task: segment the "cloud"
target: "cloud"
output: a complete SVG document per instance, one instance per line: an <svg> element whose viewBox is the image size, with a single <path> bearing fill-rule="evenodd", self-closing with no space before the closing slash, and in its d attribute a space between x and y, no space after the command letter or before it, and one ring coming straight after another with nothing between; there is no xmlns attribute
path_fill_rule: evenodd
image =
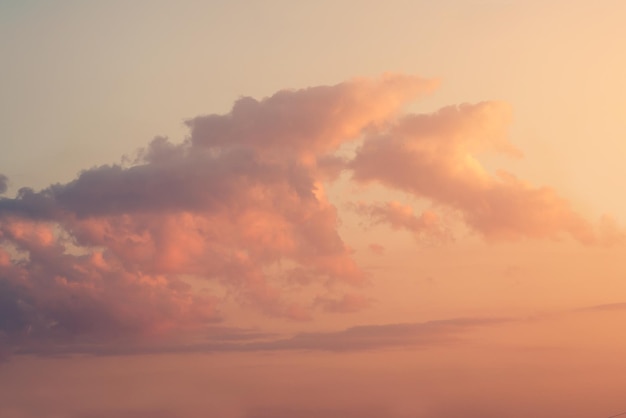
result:
<svg viewBox="0 0 626 418"><path fill-rule="evenodd" d="M518 157L520 153L504 139L511 112L506 104L491 102L447 107L428 115L402 113L407 103L432 91L436 83L412 76L386 75L376 79L356 79L335 85L281 91L266 99L240 98L228 114L198 116L187 121L189 136L179 144L158 136L137 153L134 162L87 168L69 183L56 183L37 191L24 186L12 197L0 197L0 352L46 351L45 346L68 344L84 347L110 341L205 329L223 318L221 295L266 315L309 321L316 310L339 313L365 308L369 299L349 293L328 298L314 297L320 285L341 284L342 288L366 284L367 278L338 232L340 221L338 210L325 194L325 186L347 169L358 183L376 182L430 201L434 209L418 214L400 202L362 203L356 208L373 222L411 231L418 239L448 236L437 210L447 207L459 213L465 223L489 239L550 238L567 233L586 243L619 241L622 233L608 217L598 226L581 217L554 189L532 186L503 171L492 176L477 160L479 152L494 151ZM357 329L341 335L302 335L266 348L335 347L366 345L365 335L376 331ZM259 341L237 349L263 349ZM7 190L6 176L0 176L0 192Z"/></svg>
<svg viewBox="0 0 626 418"><path fill-rule="evenodd" d="M28 253L28 258L20 257L12 260L8 251L0 249L0 343L9 351L18 350L22 347L45 346L63 343L111 339L121 336L140 336L158 335L173 329L193 329L219 319L215 302L211 297L193 292L189 286L173 278L125 269L117 260L97 251L80 255L68 253L66 248L55 236L51 225L13 220L0 225L0 236L13 244L16 251Z"/></svg>
<svg viewBox="0 0 626 418"><path fill-rule="evenodd" d="M273 342L253 344L249 345L258 349L285 350L296 350L349 351L375 349L389 347L415 347L442 344L457 340L460 334L469 329L475 327L500 323L507 320L496 318L460 318L455 319L431 321L418 323L408 323L356 326L338 332L308 333L299 334L289 339L279 340Z"/></svg>
<svg viewBox="0 0 626 418"><path fill-rule="evenodd" d="M396 229L404 229L410 231L418 240L427 239L438 241L446 241L451 238L450 233L442 223L438 214L432 210L425 211L418 216L413 213L413 209L409 206L395 201L385 203L371 204L360 203L354 206L355 210L359 213L369 218L373 224L387 224ZM370 247L374 252L378 250Z"/></svg>
<svg viewBox="0 0 626 418"><path fill-rule="evenodd" d="M357 79L333 86L281 91L262 100L245 97L238 100L229 114L200 116L187 121L191 135L180 144L158 137L140 151L131 165L105 165L84 170L72 182L51 185L41 191L21 188L15 197L0 197L0 284L5 290L0 307L3 316L0 332L14 346L20 346L22 340L49 340L54 337L99 339L198 327L219 319L217 299L198 292L185 282L187 276L205 280L214 287L220 287L242 303L270 315L309 319L308 306L289 299L277 270L290 268L313 281L339 281L352 285L364 283L364 274L351 257L351 251L338 234L338 212L324 194L324 181L336 177L345 164L343 158L333 154L342 143L357 140L364 129L383 124L396 116L407 102L434 89L434 83L413 76L387 75L377 79Z"/></svg>
<svg viewBox="0 0 626 418"><path fill-rule="evenodd" d="M626 311L626 302L619 302L615 303L604 304L591 306L578 309L578 311L586 312L590 312L617 311Z"/></svg>
<svg viewBox="0 0 626 418"><path fill-rule="evenodd" d="M33 354L42 356L80 354L102 356L174 353L206 353L251 352L306 351L341 352L350 352L399 347L428 347L453 343L458 343L465 333L477 327L490 326L512 321L506 318L457 318L416 323L405 323L355 326L338 331L328 332L298 333L289 337L280 336L275 334L232 329L223 333L211 331L203 341L183 341L156 339L141 341L134 340L92 343L35 345L25 346L16 351L17 354Z"/></svg>
<svg viewBox="0 0 626 418"><path fill-rule="evenodd" d="M497 101L446 107L432 114L406 114L393 123L370 133L357 151L355 158L349 163L355 182L378 182L388 187L410 193L415 196L457 211L467 225L489 239L554 238L567 234L584 243L592 244L617 242L622 239L623 233L606 217L597 226L576 212L568 201L551 188L533 186L505 171L492 174L476 159L480 153L492 151L520 158L521 153L505 140L511 111L508 105ZM422 229L424 222L392 205L370 208L370 216L413 231Z"/></svg>
<svg viewBox="0 0 626 418"><path fill-rule="evenodd" d="M211 148L238 146L255 149L267 158L284 160L286 156L296 156L306 164L314 164L309 158L329 153L347 141L358 139L364 128L385 122L409 101L434 89L437 83L411 76L397 75L386 75L376 81L359 79L333 86L321 86L296 91L284 90L262 101L247 97L237 101L231 113L225 117L213 115L197 117L187 122L191 129L191 140L194 145Z"/></svg>
<svg viewBox="0 0 626 418"><path fill-rule="evenodd" d="M351 293L346 293L340 298L318 297L315 302L318 305L322 306L323 309L328 312L341 313L347 313L356 312L365 309L371 305L371 300L368 298L362 295Z"/></svg>

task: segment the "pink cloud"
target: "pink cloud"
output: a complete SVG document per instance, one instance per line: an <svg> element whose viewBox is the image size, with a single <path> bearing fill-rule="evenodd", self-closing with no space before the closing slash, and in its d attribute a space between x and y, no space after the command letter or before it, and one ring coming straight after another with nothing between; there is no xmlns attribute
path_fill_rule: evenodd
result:
<svg viewBox="0 0 626 418"><path fill-rule="evenodd" d="M95 249L80 255L68 253L63 240L55 237L52 230L53 225L36 221L8 220L0 225L0 237L12 243L16 258L7 263L7 250L3 251L0 273L3 298L1 306L5 336L19 346L24 341L33 338L50 342L71 337L91 339L110 338L125 334L158 334L171 329L190 329L218 319L215 302L210 298L192 292L188 286L167 277L124 268L116 260Z"/></svg>
<svg viewBox="0 0 626 418"><path fill-rule="evenodd" d="M347 313L367 306L367 299L348 293L335 298L315 299L316 286L337 283L353 287L368 282L338 230L339 212L325 194L325 185L349 169L357 183L376 182L433 202L433 208L452 208L468 226L490 239L550 238L568 234L585 243L620 241L621 230L607 217L599 226L581 217L554 189L533 186L503 171L492 175L478 160L479 153L493 151L515 156L521 155L505 138L511 111L507 105L492 102L448 107L428 115L402 114L405 104L433 90L435 83L411 76L386 75L378 79L357 79L336 85L281 91L266 99L241 98L228 114L200 116L187 121L191 135L179 144L160 137L150 142L130 165L106 165L84 170L74 180L37 191L22 187L15 197L0 197L0 312L5 319L0 325L0 345L15 347L25 343L80 339L91 341L201 328L221 318L219 298L199 291L187 283L189 277L221 290L241 305L253 307L264 314L300 320L310 320L315 309ZM363 203L356 208L372 221L411 231L418 239L448 236L435 210L417 214L399 202L380 203ZM337 150L350 141L361 141L353 160ZM7 178L0 175L0 194L7 190Z"/></svg>
<svg viewBox="0 0 626 418"><path fill-rule="evenodd" d="M429 210L425 211L418 216L414 214L411 207L395 201L391 201L383 204L367 204L361 203L355 206L356 211L362 215L367 216L373 224L387 224L396 229L405 229L413 233L418 240L426 239L433 239L439 241L443 241L450 238L449 233L441 221L439 216L436 212ZM376 252L377 248L369 247Z"/></svg>
<svg viewBox="0 0 626 418"><path fill-rule="evenodd" d="M299 90L283 90L268 98L260 101L247 97L237 101L227 117L214 115L197 117L187 122L191 129L191 140L194 145L210 148L243 147L256 149L264 158L284 160L288 156L298 156L301 162L312 164L308 159L331 152L346 141L357 139L365 127L381 124L396 114L408 101L432 91L438 83L411 76L388 74L373 82L368 79L358 79L332 86L322 86Z"/></svg>
<svg viewBox="0 0 626 418"><path fill-rule="evenodd" d="M237 101L229 114L200 116L188 121L190 137L178 145L165 138L154 138L130 166L106 165L85 170L69 183L52 185L41 191L22 187L15 198L0 198L0 244L5 248L0 255L1 282L12 296L4 302L12 322L0 329L14 338L37 329L42 335L63 330L67 334L93 337L176 329L217 319L215 299L200 295L185 284L185 277L190 275L222 287L241 302L268 314L303 320L311 317L307 307L290 299L279 279L285 275L269 273L284 264L316 282L341 281L352 285L364 282L364 275L336 230L339 222L336 207L325 197L323 182L336 177L346 164L342 158L332 155L342 143L358 139L364 129L379 125L396 116L407 102L432 90L435 83L411 76L387 75L375 80L357 79L333 86L281 91L263 101L245 97ZM0 177L0 190L5 192L7 180Z"/></svg>
<svg viewBox="0 0 626 418"><path fill-rule="evenodd" d="M429 115L405 115L392 124L368 135L350 164L354 180L362 183L375 181L392 188L408 192L416 196L458 211L465 223L488 239L555 238L567 233L583 243L604 243L618 240L621 234L615 227L595 225L573 210L569 202L551 188L533 186L504 171L491 174L476 157L484 151L494 151L518 157L520 153L506 141L506 130L510 116L509 106L498 102L484 102L479 104L448 107ZM374 207L368 211L376 219L382 219L394 226L402 226L412 231L422 228L423 220L388 204L386 208Z"/></svg>

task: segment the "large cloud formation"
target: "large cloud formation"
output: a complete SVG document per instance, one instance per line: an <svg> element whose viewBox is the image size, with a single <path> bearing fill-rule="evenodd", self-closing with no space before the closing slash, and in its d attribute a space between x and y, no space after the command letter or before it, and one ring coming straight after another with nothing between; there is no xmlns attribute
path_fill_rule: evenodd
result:
<svg viewBox="0 0 626 418"><path fill-rule="evenodd" d="M550 237L567 233L586 243L599 240L595 226L573 211L553 189L533 187L505 172L493 176L476 160L476 153L489 149L515 154L516 150L504 140L510 110L499 102L449 107L428 115L402 114L403 105L432 90L436 83L411 76L387 75L377 79L357 79L336 85L281 91L261 101L246 97L238 100L229 114L200 116L186 122L191 134L180 144L156 137L130 165L107 165L84 170L71 183L54 184L40 191L22 187L15 197L0 197L0 348L78 339L91 341L201 327L220 319L219 298L193 288L185 278L204 279L267 314L306 320L314 307L342 313L367 305L365 298L344 296L340 305L314 295L309 305L298 304L284 294L285 283L340 282L350 285L363 283L365 277L338 233L337 209L325 196L324 185L336 179L342 170L349 170L356 182L378 182L458 211L467 225L489 238ZM435 212L414 216L407 207L397 203L361 204L361 213L397 228L406 228L419 235L442 232ZM348 141L362 141L353 159L337 152ZM7 189L7 178L0 175L0 194Z"/></svg>
<svg viewBox="0 0 626 418"><path fill-rule="evenodd" d="M193 290L183 277L205 278L226 288L243 302L250 304L269 314L303 319L309 315L307 309L283 298L280 280L363 282L363 275L337 232L337 211L324 195L323 182L337 174L342 162L332 154L344 142L357 139L364 128L383 123L395 115L406 102L431 90L434 83L412 76L386 76L376 80L359 79L335 85L280 92L261 101L246 97L237 101L229 114L201 116L187 122L192 134L182 143L175 144L164 138L155 138L140 154L132 166L108 165L85 170L68 184L54 184L40 192L23 187L14 198L0 199L0 287L0 338L15 346L34 339L41 341L67 337L100 338L132 334L157 333L174 328L198 326L219 318L215 298ZM282 274L272 274L279 266Z"/></svg>

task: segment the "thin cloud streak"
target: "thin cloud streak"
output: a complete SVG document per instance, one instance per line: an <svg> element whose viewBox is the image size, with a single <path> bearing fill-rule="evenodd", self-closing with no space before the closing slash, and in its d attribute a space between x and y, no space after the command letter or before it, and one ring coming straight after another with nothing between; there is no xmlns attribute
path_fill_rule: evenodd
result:
<svg viewBox="0 0 626 418"><path fill-rule="evenodd" d="M206 342L186 343L182 342L170 343L163 341L154 341L148 345L137 343L126 344L118 342L114 345L101 343L47 346L20 349L14 354L27 355L60 356L78 354L101 356L140 355L149 354L254 352L295 351L351 352L390 348L425 347L458 343L466 332L475 328L497 325L512 321L507 318L458 318L415 323L406 323L357 326L334 332L300 333L288 338L278 338L273 334L257 333L246 331L231 330L223 335L210 336Z"/></svg>

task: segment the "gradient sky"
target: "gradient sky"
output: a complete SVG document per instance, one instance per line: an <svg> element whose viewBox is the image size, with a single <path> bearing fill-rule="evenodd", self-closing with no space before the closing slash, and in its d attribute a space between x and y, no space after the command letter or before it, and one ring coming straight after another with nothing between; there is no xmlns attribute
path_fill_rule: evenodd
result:
<svg viewBox="0 0 626 418"><path fill-rule="evenodd" d="M504 0L370 1L82 1L0 0L0 416L4 418L200 418L437 418L608 417L625 411L626 289L626 200L620 188L626 154L626 57L621 53L626 9L624 1Z"/></svg>

